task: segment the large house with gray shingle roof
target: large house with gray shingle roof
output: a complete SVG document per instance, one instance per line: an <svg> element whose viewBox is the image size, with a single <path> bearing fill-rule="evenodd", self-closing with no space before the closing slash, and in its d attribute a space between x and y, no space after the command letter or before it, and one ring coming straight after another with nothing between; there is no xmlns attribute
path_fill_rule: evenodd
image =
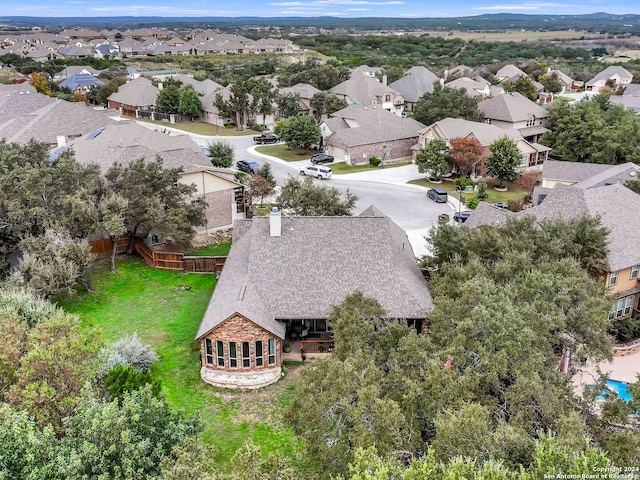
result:
<svg viewBox="0 0 640 480"><path fill-rule="evenodd" d="M527 141L533 142L537 142L539 137L548 131L546 127L547 123L548 111L544 108L517 92L507 92L485 100L479 103L478 107L483 114L485 122L505 129L517 129Z"/></svg>
<svg viewBox="0 0 640 480"><path fill-rule="evenodd" d="M457 118L445 118L423 129L420 133L418 143L413 147L416 151L422 148L430 141L438 138L448 143L454 138L472 138L478 141L484 148L484 154L478 161L479 166L490 154L489 146L495 141L505 136L515 141L522 154L522 159L519 168L535 167L544 163L547 159L550 148L537 143L526 141L518 130L501 128L491 124L480 122L475 122Z"/></svg>
<svg viewBox="0 0 640 480"><path fill-rule="evenodd" d="M327 321L331 308L356 291L377 299L391 318L405 320L421 333L426 315L432 308L431 298L405 232L392 221L372 206L356 217L282 217L278 211L270 215L236 222L231 249L196 336L201 343L201 378L212 385L230 388L257 388L277 381L281 375L283 341L290 339L292 332L306 331L308 337L328 336L332 328ZM339 238L340 248L325 248Z"/></svg>
<svg viewBox="0 0 640 480"><path fill-rule="evenodd" d="M416 103L424 94L433 92L434 84L440 81L439 77L423 66L414 66L408 70L405 76L389 84L389 87L400 93L403 97L405 101L405 110L412 111Z"/></svg>
<svg viewBox="0 0 640 480"><path fill-rule="evenodd" d="M337 159L351 165L368 163L370 158L376 157L385 162L394 162L407 161L412 158L412 147L416 144L420 130L424 128L423 124L412 119L399 117L383 109L370 106L351 105L336 112L319 125L326 150Z"/></svg>
<svg viewBox="0 0 640 480"><path fill-rule="evenodd" d="M398 92L386 85L386 77L383 77L384 82L380 82L377 78L364 74L359 75L355 75L330 89L329 92L345 100L350 104L375 107L392 112L398 116L402 116L404 108L404 97Z"/></svg>
<svg viewBox="0 0 640 480"><path fill-rule="evenodd" d="M608 229L608 250L603 280L615 299L609 316L611 320L627 317L640 311L640 224L635 219L640 209L640 196L624 186L625 181L636 178L640 175L640 166L631 163L616 165L581 164L572 162L551 161L544 166L542 186L535 190L536 204L533 208L514 213L481 202L465 224L472 228L482 225L500 225L510 218L533 214L538 220L577 219L583 216L598 217L604 227Z"/></svg>
<svg viewBox="0 0 640 480"><path fill-rule="evenodd" d="M609 83L613 89L621 86L623 87L631 83L633 79L633 75L631 73L621 66L612 65L608 67L589 80L585 84L585 89L588 91L599 91Z"/></svg>
<svg viewBox="0 0 640 480"><path fill-rule="evenodd" d="M118 91L110 95L107 100L109 108L119 110L122 115L137 116L137 111L154 111L159 89L152 84L151 80L141 77L137 78L129 81L119 87Z"/></svg>

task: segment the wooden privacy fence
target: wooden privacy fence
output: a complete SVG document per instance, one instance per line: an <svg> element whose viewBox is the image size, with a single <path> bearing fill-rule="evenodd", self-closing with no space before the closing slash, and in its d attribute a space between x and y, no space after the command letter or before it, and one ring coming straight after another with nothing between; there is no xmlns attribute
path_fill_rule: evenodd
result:
<svg viewBox="0 0 640 480"><path fill-rule="evenodd" d="M180 252L168 252L158 251L148 246L140 239L136 238L133 244L133 250L140 255L149 267L191 273L211 273L216 274L220 273L226 260L226 257L205 256L186 256ZM110 255L112 243L110 239L103 239L91 243L93 253L100 258L108 257ZM117 243L117 253L121 254L126 252L129 240L128 237L121 237Z"/></svg>

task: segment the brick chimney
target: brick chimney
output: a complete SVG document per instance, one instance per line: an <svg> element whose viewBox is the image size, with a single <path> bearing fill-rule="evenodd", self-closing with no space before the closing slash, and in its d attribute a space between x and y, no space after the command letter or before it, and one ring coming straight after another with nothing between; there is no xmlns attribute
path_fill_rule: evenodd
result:
<svg viewBox="0 0 640 480"><path fill-rule="evenodd" d="M281 214L280 210L275 206L270 213L269 218L270 236L277 237L281 236Z"/></svg>

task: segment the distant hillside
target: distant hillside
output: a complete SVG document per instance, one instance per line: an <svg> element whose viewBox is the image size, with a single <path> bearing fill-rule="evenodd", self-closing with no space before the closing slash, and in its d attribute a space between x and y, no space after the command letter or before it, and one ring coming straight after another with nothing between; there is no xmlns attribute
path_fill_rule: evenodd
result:
<svg viewBox="0 0 640 480"><path fill-rule="evenodd" d="M224 31L243 31L262 30L271 27L285 33L310 33L321 30L353 32L389 30L398 31L433 30L471 30L494 31L520 29L554 31L571 29L590 32L605 32L615 34L640 34L640 14L617 15L599 12L585 15L540 15L503 13L472 16L441 18L388 18L368 17L364 18L298 17L269 18L259 17L179 17L62 17L58 18L36 17L0 17L0 28L5 31L30 29L39 27L51 30L83 26L97 29L114 28L165 27L175 29L194 28L218 28Z"/></svg>

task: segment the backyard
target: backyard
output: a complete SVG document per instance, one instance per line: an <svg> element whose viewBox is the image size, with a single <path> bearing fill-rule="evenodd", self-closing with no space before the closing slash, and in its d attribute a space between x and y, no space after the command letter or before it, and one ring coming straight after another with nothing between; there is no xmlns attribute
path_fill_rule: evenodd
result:
<svg viewBox="0 0 640 480"><path fill-rule="evenodd" d="M282 411L291 400L294 392L293 382L299 367L292 367L287 376L275 385L255 391L236 391L217 389L204 383L199 376L199 345L194 338L216 282L215 275L187 274L148 268L142 260L136 257L126 257L117 259L117 273L110 274L107 261L99 261L93 273L94 293L79 293L73 300L59 303L65 310L78 314L84 328L96 328L105 343L109 344L122 337L137 332L143 343L151 344L161 359L153 367L162 381L163 390L171 404L176 408L201 414L206 426L202 436L203 440L214 448L216 462L225 470L230 469L230 461L237 449L248 440L259 445L264 453L280 452L292 458L294 462L304 467L301 445L282 421Z"/></svg>

